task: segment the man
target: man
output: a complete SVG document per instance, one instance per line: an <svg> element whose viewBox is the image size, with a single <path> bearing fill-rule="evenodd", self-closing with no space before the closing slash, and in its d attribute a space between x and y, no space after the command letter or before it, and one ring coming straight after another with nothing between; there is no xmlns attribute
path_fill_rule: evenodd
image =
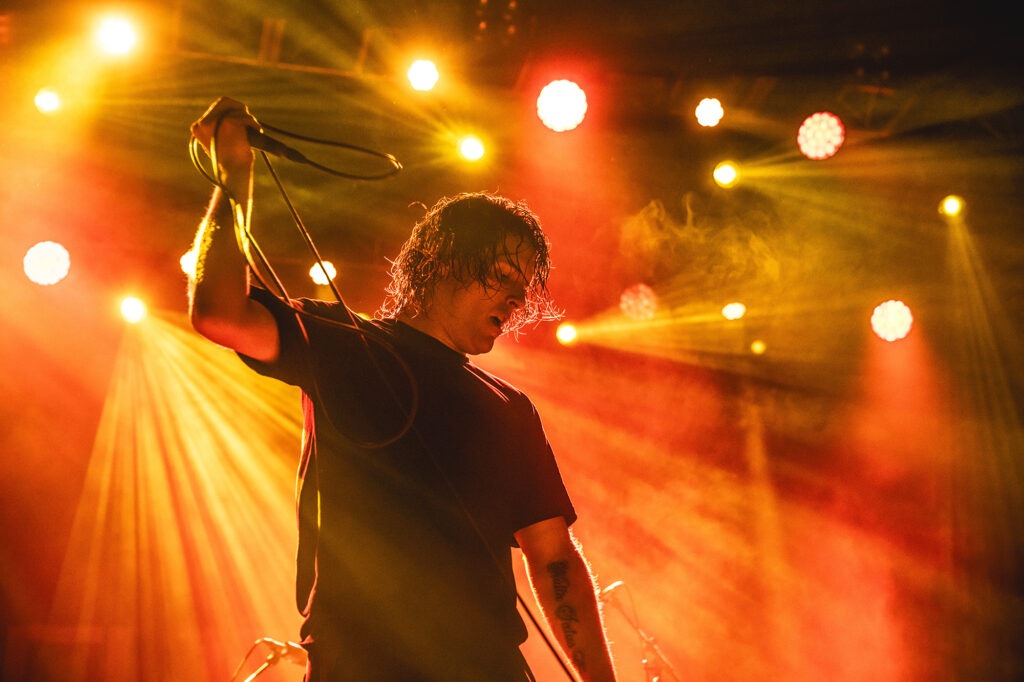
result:
<svg viewBox="0 0 1024 682"><path fill-rule="evenodd" d="M518 649L527 633L517 611L510 548L521 547L534 592L567 657L582 680L615 680L591 574L568 528L576 518L535 409L525 394L470 363L466 356L488 352L500 334L553 314L545 283L549 268L547 241L535 216L525 206L485 193L443 199L418 223L395 263L380 319L367 323L338 302L282 300L250 282L251 275L233 225L250 216L253 160L245 128L259 126L242 104L222 98L192 126L193 135L215 159L220 182L196 238L199 263L190 287L190 316L197 332L235 351L255 370L302 388L305 424L300 472L297 603L304 616L303 643L309 653L307 681L520 681L529 675Z"/></svg>

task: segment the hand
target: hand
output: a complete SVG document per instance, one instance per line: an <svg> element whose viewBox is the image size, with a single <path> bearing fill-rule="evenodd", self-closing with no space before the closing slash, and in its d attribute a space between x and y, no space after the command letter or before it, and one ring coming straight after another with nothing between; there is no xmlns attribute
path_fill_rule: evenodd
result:
<svg viewBox="0 0 1024 682"><path fill-rule="evenodd" d="M252 149L247 138L247 128L260 129L260 125L244 104L234 99L223 97L212 104L202 116L191 125L190 131L207 153L211 154L211 144L215 145L216 160L222 171L230 175L235 171L246 172L251 166L254 158Z"/></svg>

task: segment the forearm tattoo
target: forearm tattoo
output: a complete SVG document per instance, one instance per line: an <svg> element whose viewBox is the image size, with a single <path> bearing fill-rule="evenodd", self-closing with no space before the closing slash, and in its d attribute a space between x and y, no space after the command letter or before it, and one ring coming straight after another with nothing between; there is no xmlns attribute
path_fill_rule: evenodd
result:
<svg viewBox="0 0 1024 682"><path fill-rule="evenodd" d="M574 664L581 671L585 669L585 657L582 650L575 650L577 630L576 624L579 620L576 610L569 604L559 604L556 609L555 614L561 624L562 630ZM569 590L568 561L557 561L548 565L547 569L552 579L552 584L556 601L561 602Z"/></svg>

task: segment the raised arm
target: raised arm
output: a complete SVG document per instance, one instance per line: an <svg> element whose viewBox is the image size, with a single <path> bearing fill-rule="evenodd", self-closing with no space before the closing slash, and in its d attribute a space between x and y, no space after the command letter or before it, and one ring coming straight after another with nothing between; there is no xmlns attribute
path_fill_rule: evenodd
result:
<svg viewBox="0 0 1024 682"><path fill-rule="evenodd" d="M523 552L532 588L550 627L581 680L585 682L615 682L616 676L604 630L593 579L583 555L574 541L563 517L555 517L530 526L519 531L515 536Z"/></svg>
<svg viewBox="0 0 1024 682"><path fill-rule="evenodd" d="M269 362L275 360L279 350L276 324L268 310L249 298L249 269L234 230L236 220L248 222L251 211L252 181L254 155L247 139L246 128L259 126L244 105L234 100L223 98L213 104L192 126L192 133L208 153L214 152L224 188L215 188L209 207L196 235L194 247L197 255L196 273L189 283L190 320L195 330L210 340L256 359Z"/></svg>

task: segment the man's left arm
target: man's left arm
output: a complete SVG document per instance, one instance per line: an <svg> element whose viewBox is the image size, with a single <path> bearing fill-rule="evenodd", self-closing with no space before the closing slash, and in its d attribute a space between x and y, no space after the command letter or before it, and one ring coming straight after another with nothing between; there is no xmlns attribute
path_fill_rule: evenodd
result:
<svg viewBox="0 0 1024 682"><path fill-rule="evenodd" d="M554 517L519 530L515 535L526 561L528 575L536 598L550 627L581 680L585 682L615 682L616 676L602 621L593 577L579 547L562 517Z"/></svg>

